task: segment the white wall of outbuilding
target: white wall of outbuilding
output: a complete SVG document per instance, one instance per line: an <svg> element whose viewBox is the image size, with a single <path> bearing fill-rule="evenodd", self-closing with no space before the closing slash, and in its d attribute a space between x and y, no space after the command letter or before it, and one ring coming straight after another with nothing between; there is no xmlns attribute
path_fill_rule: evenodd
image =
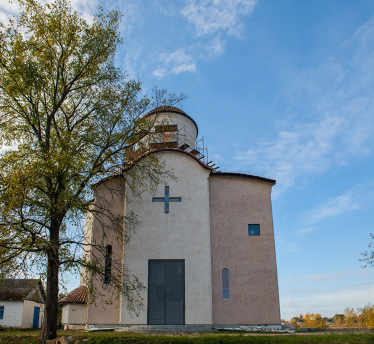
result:
<svg viewBox="0 0 374 344"><path fill-rule="evenodd" d="M44 309L44 304L39 303L32 301L24 300L26 301L0 301L0 306L4 306L4 312L3 319L0 319L0 326L8 327L21 328L33 328L34 307L40 307L39 320L39 328L41 327L43 319Z"/></svg>
<svg viewBox="0 0 374 344"><path fill-rule="evenodd" d="M0 326L9 327L21 327L22 325L23 301L0 301L0 306L4 306L4 312L3 319L0 319Z"/></svg>
<svg viewBox="0 0 374 344"><path fill-rule="evenodd" d="M66 304L62 306L62 318L61 323L64 325L77 325L86 324L87 312L87 305L85 304Z"/></svg>
<svg viewBox="0 0 374 344"><path fill-rule="evenodd" d="M44 304L38 303L33 301L25 300L23 303L22 325L22 328L33 328L34 311L34 307L38 307L40 308L38 329L39 328L41 328L43 320L44 314Z"/></svg>

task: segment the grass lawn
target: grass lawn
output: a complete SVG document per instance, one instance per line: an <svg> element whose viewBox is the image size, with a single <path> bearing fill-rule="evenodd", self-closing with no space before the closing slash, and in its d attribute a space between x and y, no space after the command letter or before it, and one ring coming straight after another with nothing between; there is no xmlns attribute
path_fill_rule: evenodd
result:
<svg viewBox="0 0 374 344"><path fill-rule="evenodd" d="M284 334L286 333L274 334L264 333L230 332L194 333L154 334L115 332L100 332L64 331L59 331L57 336L73 336L77 340L90 339L84 343L90 344L99 344L114 343L118 344L131 343L228 343L334 343L338 344L349 343L374 343L374 332L364 333L306 333ZM38 339L40 331L34 330L2 330L0 333L0 344L6 344L10 343L21 344L25 343L29 344L38 343Z"/></svg>

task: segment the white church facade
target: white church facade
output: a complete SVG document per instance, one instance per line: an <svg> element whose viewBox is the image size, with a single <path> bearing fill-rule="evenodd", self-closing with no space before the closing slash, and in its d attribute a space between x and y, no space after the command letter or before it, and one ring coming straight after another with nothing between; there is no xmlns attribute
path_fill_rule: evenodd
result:
<svg viewBox="0 0 374 344"><path fill-rule="evenodd" d="M145 116L158 116L155 131L162 133L162 139L149 145L150 154L155 154L176 177L166 179L165 183L160 184L155 192L145 191L139 196L133 196L128 187L114 196L108 190L116 183L125 183L121 178L101 182L95 188L95 200L107 199L111 206L111 212L121 215L135 214L140 225L132 235L130 241L124 244L110 236L106 238L112 259L120 259L127 273L136 276L146 288L140 292L145 306L137 317L128 311L126 301L103 280L94 280L94 287L105 295L103 300L99 298L94 304L87 303L87 299L80 297L78 302L71 299L65 303L81 303L81 317L70 322L67 305L63 317L68 327L83 325L98 327L162 326L175 325L209 329L214 326L263 325L280 325L279 299L271 200L271 190L276 181L247 174L219 172L210 162L204 161L195 146L198 130L196 122L180 109L173 107L158 107ZM85 234L93 242L102 238L102 223L94 218L86 219ZM137 146L131 152L136 153Z"/></svg>

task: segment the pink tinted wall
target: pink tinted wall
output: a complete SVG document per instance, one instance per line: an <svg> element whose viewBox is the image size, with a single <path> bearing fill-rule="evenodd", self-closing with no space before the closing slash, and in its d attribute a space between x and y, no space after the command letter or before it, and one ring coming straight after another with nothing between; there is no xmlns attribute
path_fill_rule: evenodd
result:
<svg viewBox="0 0 374 344"><path fill-rule="evenodd" d="M241 177L228 177L221 175L211 175L209 179L212 268L212 288L213 324L218 325L280 324L280 311L272 215L271 196L272 183ZM229 269L230 299L224 301L222 289L222 270L225 268ZM249 236L248 231L248 224L260 224L260 236Z"/></svg>
<svg viewBox="0 0 374 344"><path fill-rule="evenodd" d="M106 181L97 186L95 190L95 206L97 210L101 209L102 215L99 214L93 217L92 226L92 243L102 243L105 245L112 245L112 276L116 273L115 265L121 269L123 257L123 239L111 227L111 223L105 213L109 208L113 215L124 216L125 208L125 184L123 179L117 177L117 179ZM118 290L111 285L104 285L103 278L93 278L93 289L97 291L97 296L93 303L89 303L87 309L87 324L119 324L120 320L121 299ZM101 259L101 264L105 265L105 258L93 248L92 253Z"/></svg>

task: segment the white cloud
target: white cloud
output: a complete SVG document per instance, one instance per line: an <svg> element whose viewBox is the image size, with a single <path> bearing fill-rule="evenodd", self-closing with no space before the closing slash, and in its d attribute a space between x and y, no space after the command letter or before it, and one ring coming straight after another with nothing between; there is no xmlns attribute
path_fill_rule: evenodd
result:
<svg viewBox="0 0 374 344"><path fill-rule="evenodd" d="M17 150L18 146L18 144L14 143L16 144L14 144L10 146L4 146L6 145L2 146L0 144L0 155L7 152L8 151L13 150Z"/></svg>
<svg viewBox="0 0 374 344"><path fill-rule="evenodd" d="M122 0L119 2L115 0L112 0L112 2L106 2L106 8L111 10L115 9L120 11L123 15L121 25L120 23L120 28L123 37L129 38L134 30L136 35L138 29L145 24L144 8L139 1L129 0Z"/></svg>
<svg viewBox="0 0 374 344"><path fill-rule="evenodd" d="M299 219L297 220L298 224L298 228L297 228L291 232L298 237L312 232L316 229L313 225L328 218L337 216L342 214L360 209L365 205L370 207L373 202L371 195L373 188L373 182L369 182L365 184L358 185L345 193L320 203L319 205L302 213ZM277 246L279 244L287 243L281 246L288 248L292 252L300 250L302 246L298 243L292 242L288 242L280 237L276 237Z"/></svg>
<svg viewBox="0 0 374 344"><path fill-rule="evenodd" d="M185 53L185 50L180 48L174 52L169 54L170 53L165 53L160 56L160 60L164 60L166 64L171 64L169 63L176 64L182 64L187 63L193 60L193 58L192 56Z"/></svg>
<svg viewBox="0 0 374 344"><path fill-rule="evenodd" d="M181 9L181 13L188 21L194 25L198 36L206 34L214 33L220 30L226 31L230 36L240 36L244 28L242 18L252 12L258 0L188 0L186 5Z"/></svg>
<svg viewBox="0 0 374 344"><path fill-rule="evenodd" d="M298 243L288 243L287 245L291 252L295 252L299 250L300 250L301 246L300 248L301 245Z"/></svg>
<svg viewBox="0 0 374 344"><path fill-rule="evenodd" d="M94 14L97 10L98 6L98 0L70 0L70 2L72 9L77 11L80 16L84 19L90 24L93 22ZM11 2L5 0L0 3L0 22L7 23L8 18L14 16L18 15L20 11L20 7L17 1ZM37 1L42 5L54 3L54 0L41 0Z"/></svg>
<svg viewBox="0 0 374 344"><path fill-rule="evenodd" d="M157 59L164 64L158 66L156 70L154 70L152 74L156 77L161 79L168 74L178 74L182 72L197 72L197 64L199 60L209 60L217 57L223 54L225 50L226 41L218 36L204 44L197 43L190 46L186 49L180 48L173 52L160 54Z"/></svg>
<svg viewBox="0 0 374 344"><path fill-rule="evenodd" d="M218 0L206 1L208 0L200 1L188 0L180 11L176 11L176 7L174 2L166 0L162 1L158 0L153 0L153 7L167 16L172 16L181 15L196 26L199 32L203 33L217 33L212 38L198 41L184 48L179 48L171 52L164 52L160 54L155 58L155 54L151 57L159 63L152 73L156 77L160 79L167 75L174 74L178 74L182 72L197 72L198 62L209 60L216 58L224 53L226 48L226 40L221 38L221 34L216 32L220 30L226 32L230 35L234 35L238 36L245 26L241 21L244 16L249 14L253 9L257 0L238 0L224 1Z"/></svg>
<svg viewBox="0 0 374 344"><path fill-rule="evenodd" d="M332 316L336 313L343 313L346 307L362 307L372 300L374 296L374 288L372 272L368 271L360 273L356 271L347 271L328 274L324 274L319 276L309 276L312 278L311 282L316 283L322 283L332 279L341 279L340 284L349 282L351 277L356 276L360 276L363 281L367 280L367 283L353 284L343 286L338 288L330 289L324 283L320 288L309 291L315 295L302 297L284 298L282 296L290 293L281 293L280 303L282 312L282 318L291 319L294 315L303 314L307 312L320 313L324 316ZM298 290L293 290L293 296L302 296L303 292Z"/></svg>
<svg viewBox="0 0 374 344"><path fill-rule="evenodd" d="M152 74L156 77L161 78L168 74L172 73L174 74L178 74L182 72L196 72L196 63L193 61L195 60L193 56L189 54L188 55L182 47L171 53L164 53L159 55L158 60L164 62L162 63L166 66L164 67L159 66Z"/></svg>
<svg viewBox="0 0 374 344"><path fill-rule="evenodd" d="M179 74L181 72L196 72L196 64L194 63L189 64L185 63L180 65L179 65L173 68L172 71L175 74Z"/></svg>
<svg viewBox="0 0 374 344"><path fill-rule="evenodd" d="M299 236L313 232L315 229L315 227L307 227L299 229L298 229L295 231L292 232L297 235L298 236Z"/></svg>
<svg viewBox="0 0 374 344"><path fill-rule="evenodd" d="M346 305L350 305L354 299L363 300L359 301L359 305L363 306L369 302L367 301L372 299L374 295L374 283L366 283L366 284L350 286L336 289L334 292L330 293L323 294L315 296L293 299L285 299L280 301L284 302L287 301L304 300L308 300L319 301L324 300L333 301L337 301ZM322 302L317 302L320 304Z"/></svg>
<svg viewBox="0 0 374 344"><path fill-rule="evenodd" d="M373 277L374 272L370 270L364 270L360 269L362 270L355 270L341 271L329 273L326 273L318 275L311 275L307 276L308 280L312 283L316 283L325 282L336 279L347 279L351 280L353 278L363 278L363 280L372 279Z"/></svg>
<svg viewBox="0 0 374 344"><path fill-rule="evenodd" d="M311 283L315 283L324 282L333 279L344 279L348 278L349 274L346 272L337 272L333 273L329 273L318 275L311 275L307 277L309 278Z"/></svg>
<svg viewBox="0 0 374 344"><path fill-rule="evenodd" d="M221 38L217 36L217 37L213 39L209 44L208 42L207 48L210 52L210 56L218 56L223 54L225 50L226 41L219 39Z"/></svg>
<svg viewBox="0 0 374 344"><path fill-rule="evenodd" d="M18 14L19 12L19 6L17 2L10 2L5 0L0 3L0 22L5 23L9 20L7 19Z"/></svg>
<svg viewBox="0 0 374 344"><path fill-rule="evenodd" d="M238 151L236 157L239 164L252 165L258 169L257 173L271 176L277 180L276 194L290 187L297 182L309 182L313 176L321 174L332 168L338 168L347 164L353 159L361 159L374 151L374 100L372 96L374 92L374 66L372 62L374 58L374 18L371 18L337 54L335 59L329 58L322 67L304 71L301 76L288 91L289 98L293 103L286 112L286 120L277 124L279 128L276 138L260 142L257 148L247 151Z"/></svg>
<svg viewBox="0 0 374 344"><path fill-rule="evenodd" d="M324 316L332 316L336 313L343 313L346 307L362 307L373 299L374 295L374 283L368 283L363 285L356 285L337 289L330 292L308 297L280 299L280 303L282 311L282 318L290 318L301 313L304 314L307 312L320 313Z"/></svg>
<svg viewBox="0 0 374 344"><path fill-rule="evenodd" d="M94 15L97 11L98 5L99 5L98 0L70 0L72 7L82 18L86 20L88 24L92 24L93 23ZM53 2L53 0L48 0L49 3Z"/></svg>
<svg viewBox="0 0 374 344"><path fill-rule="evenodd" d="M293 294L307 294L314 293L320 291L320 289L307 289L303 290L297 289L293 289L289 291ZM283 293L283 295L290 294L288 293Z"/></svg>
<svg viewBox="0 0 374 344"><path fill-rule="evenodd" d="M242 163L255 165L277 180L278 188L285 189L291 187L294 183L296 179L306 174L320 173L326 171L331 163L331 157L326 153L330 153L332 142L335 136L333 127L329 127L328 123L333 121L329 118L319 123L310 124L292 131L283 131L279 132L278 137L274 142L264 142L263 146L256 150L250 150L246 152L237 152L236 159Z"/></svg>
<svg viewBox="0 0 374 344"><path fill-rule="evenodd" d="M154 0L153 3L153 5L155 9L160 11L161 12L166 16L171 16L171 17L175 16L178 13L177 8L175 2L169 1L171 0L167 1L164 0L165 5L159 0Z"/></svg>
<svg viewBox="0 0 374 344"><path fill-rule="evenodd" d="M124 60L124 68L126 71L132 78L136 78L139 73L144 69L144 65L139 66L138 68L138 63L141 57L142 49L141 47L136 47L138 48L132 47L134 48L128 50L130 51L126 53L123 62Z"/></svg>
<svg viewBox="0 0 374 344"><path fill-rule="evenodd" d="M167 73L166 68L159 68L154 71L153 72L152 74L156 77L160 79L164 77Z"/></svg>
<svg viewBox="0 0 374 344"><path fill-rule="evenodd" d="M119 10L123 15L122 21L119 28L124 32L126 36L136 28L144 24L144 19L143 10L139 5L139 1L133 0L122 0L119 2L115 0L108 0L104 3L99 0L69 0L70 3L73 10L77 11L78 14L90 24L92 24L94 18L94 14L97 13L99 5L103 6L106 11ZM19 13L19 6L17 1L11 2L5 0L0 3L0 21L5 22L9 14L11 16ZM49 3L50 4L56 0L38 0L41 5Z"/></svg>
<svg viewBox="0 0 374 344"><path fill-rule="evenodd" d="M215 58L221 55L225 52L226 44L226 40L221 39L221 38L222 37L218 36L213 39L208 42L209 43L203 44L199 43L191 47L194 50L196 50L196 55L199 55L201 59L210 59Z"/></svg>
<svg viewBox="0 0 374 344"><path fill-rule="evenodd" d="M308 211L310 215L306 217L305 223L309 224L313 224L323 220L330 217L334 217L339 215L345 213L356 210L361 208L359 197L352 189L344 194L341 195L327 201Z"/></svg>

